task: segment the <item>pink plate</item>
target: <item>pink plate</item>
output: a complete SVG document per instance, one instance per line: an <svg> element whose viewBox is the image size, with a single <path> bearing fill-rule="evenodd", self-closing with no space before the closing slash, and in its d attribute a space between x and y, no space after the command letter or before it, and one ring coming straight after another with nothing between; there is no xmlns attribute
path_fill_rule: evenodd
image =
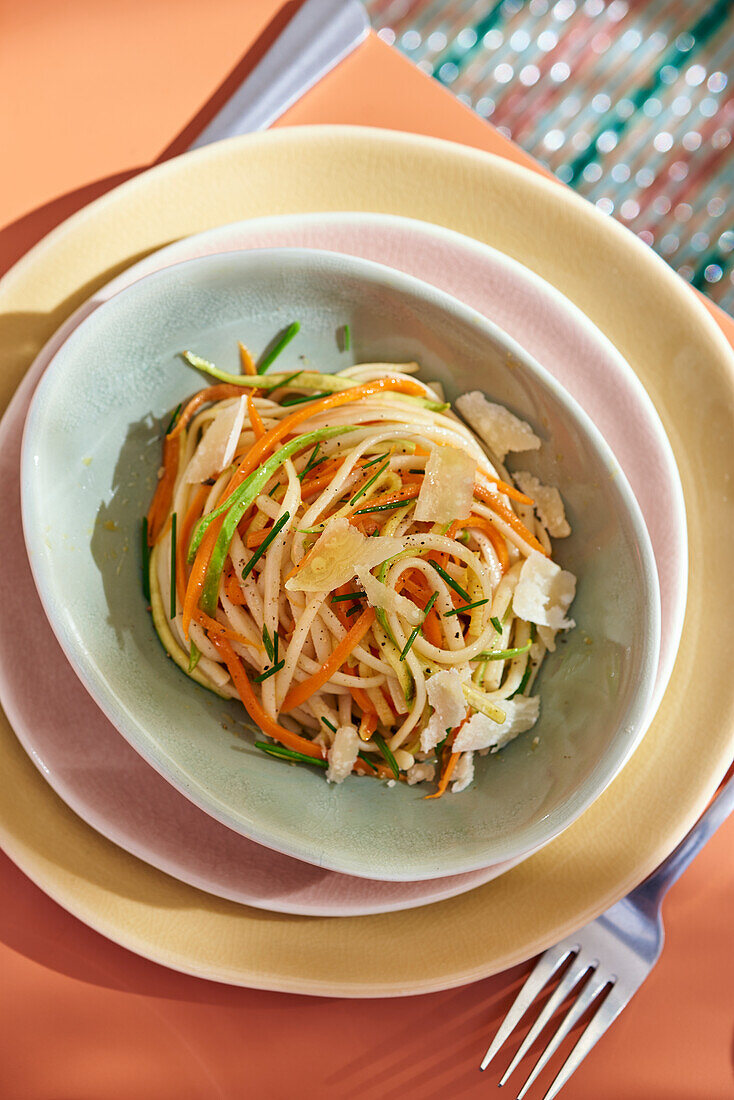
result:
<svg viewBox="0 0 734 1100"><path fill-rule="evenodd" d="M221 227L171 245L124 272L71 317L38 357L0 423L0 498L4 519L0 532L5 617L16 624L14 637L0 636L0 697L17 735L39 769L66 803L102 834L155 867L215 895L260 908L309 915L356 915L408 908L455 896L487 881L509 868L509 863L442 879L417 882L377 882L322 870L257 845L230 830L193 805L141 759L100 712L70 668L48 624L33 583L22 540L18 476L20 441L28 404L41 373L63 339L98 304L147 273L194 256L243 248L294 246L321 248L373 259L415 275L454 294L498 323L562 382L592 416L611 445L639 500L653 544L661 585L663 636L654 704L657 708L671 671L681 631L686 589L687 552L682 492L669 444L645 390L612 346L576 308L541 279L499 253L448 230L402 218L360 214L317 214L268 218ZM42 683L18 654L32 650L44 672Z"/></svg>

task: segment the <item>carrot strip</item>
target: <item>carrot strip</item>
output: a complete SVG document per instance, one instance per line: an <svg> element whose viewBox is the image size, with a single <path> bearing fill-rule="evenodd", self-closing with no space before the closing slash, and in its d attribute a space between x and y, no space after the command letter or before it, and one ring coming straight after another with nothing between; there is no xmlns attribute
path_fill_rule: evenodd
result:
<svg viewBox="0 0 734 1100"><path fill-rule="evenodd" d="M222 657L245 708L252 719L266 734L289 748L314 758L325 758L326 753L324 748L296 734L277 723L264 709L254 693L244 666L226 638L215 634L210 640Z"/></svg>
<svg viewBox="0 0 734 1100"><path fill-rule="evenodd" d="M378 717L375 711L364 713L361 720L358 733L361 740L368 741L377 728Z"/></svg>
<svg viewBox="0 0 734 1100"><path fill-rule="evenodd" d="M191 570L184 599L182 613L182 625L184 636L188 639L188 630L194 611L198 605L199 599L203 588L209 561L212 552L225 518L225 513L211 522L204 535Z"/></svg>
<svg viewBox="0 0 734 1100"><path fill-rule="evenodd" d="M214 635L238 642L241 644L264 651L264 646L254 642L216 620L213 619L203 611L197 608L193 617L206 631L209 636Z"/></svg>
<svg viewBox="0 0 734 1100"><path fill-rule="evenodd" d="M297 684L288 691L282 705L281 710L287 712L298 706L320 689L343 664L352 651L370 629L375 619L374 609L370 607L364 610L355 623L317 672L303 681Z"/></svg>
<svg viewBox="0 0 734 1100"><path fill-rule="evenodd" d="M183 604L185 598L186 584L186 552L193 527L196 520L199 516L205 500L209 492L209 486L201 485L198 490L185 516L179 532L176 548L176 587L179 600Z"/></svg>
<svg viewBox="0 0 734 1100"><path fill-rule="evenodd" d="M376 709L369 697L363 689L357 687L353 687L349 689L353 698L364 714L377 714Z"/></svg>
<svg viewBox="0 0 734 1100"><path fill-rule="evenodd" d="M476 483L473 494L483 501L519 535L525 542L544 555L549 555L543 546L511 510L493 493L485 487Z"/></svg>
<svg viewBox="0 0 734 1100"><path fill-rule="evenodd" d="M246 606L247 604L244 594L234 574L230 574L225 580L225 592L230 602L237 606Z"/></svg>
<svg viewBox="0 0 734 1100"><path fill-rule="evenodd" d="M265 428L261 417L254 404L253 395L248 393L247 398L247 404L249 417L253 432L256 440L262 438L265 434Z"/></svg>
<svg viewBox="0 0 734 1100"><path fill-rule="evenodd" d="M201 390L192 397L180 415L175 426L166 439L176 438L187 426L199 408L205 404L225 399L229 397L236 397L242 395L241 387L227 383L220 383Z"/></svg>
<svg viewBox="0 0 734 1100"><path fill-rule="evenodd" d="M425 796L426 800L439 798L445 793L452 774L462 753L451 753L451 754L441 776L439 784L436 791L429 795Z"/></svg>
<svg viewBox="0 0 734 1100"><path fill-rule="evenodd" d="M272 525L253 532L247 535L245 542L248 549L253 549L258 547L264 540L272 530Z"/></svg>
<svg viewBox="0 0 734 1100"><path fill-rule="evenodd" d="M459 530L472 527L480 530L487 535L497 555L502 573L506 572L509 566L509 556L505 539L501 534L486 517L471 515L467 519L454 521L447 532L447 537L454 538Z"/></svg>
<svg viewBox="0 0 734 1100"><path fill-rule="evenodd" d="M419 485L410 485L394 493L390 493L367 500L362 505L358 503L359 507L372 508L382 505L396 503L411 500L418 496L419 490ZM360 521L363 517L355 514L349 517L351 521Z"/></svg>
<svg viewBox="0 0 734 1100"><path fill-rule="evenodd" d="M157 540L170 513L178 470L180 447L178 440L172 434L165 437L163 445L163 474L159 481L152 501L147 514L148 526L148 543L151 547Z"/></svg>
<svg viewBox="0 0 734 1100"><path fill-rule="evenodd" d="M242 342L238 342L242 372L243 374L250 375L254 375L257 373L254 361L248 349Z"/></svg>

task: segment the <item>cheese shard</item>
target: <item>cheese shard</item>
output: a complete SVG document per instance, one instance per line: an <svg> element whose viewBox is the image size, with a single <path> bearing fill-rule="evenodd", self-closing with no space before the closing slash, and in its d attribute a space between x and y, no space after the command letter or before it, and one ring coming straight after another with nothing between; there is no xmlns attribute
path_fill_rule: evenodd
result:
<svg viewBox="0 0 734 1100"><path fill-rule="evenodd" d="M366 537L344 517L333 517L326 525L324 530L296 573L285 582L285 588L290 591L317 592L330 592L349 581L361 569L368 570L401 552L405 545L402 539L389 536Z"/></svg>
<svg viewBox="0 0 734 1100"><path fill-rule="evenodd" d="M438 446L431 451L425 467L425 473L417 500L414 517L417 522L447 523L458 517L469 515L471 511L476 473L476 459L465 452L449 446Z"/></svg>
<svg viewBox="0 0 734 1100"><path fill-rule="evenodd" d="M455 738L452 749L457 752L474 751L490 748L496 752L519 734L531 728L537 720L539 713L539 697L530 697L518 696L513 699L501 700L502 708L505 712L505 722L498 724L477 711L461 728Z"/></svg>
<svg viewBox="0 0 734 1100"><path fill-rule="evenodd" d="M243 424L246 407L246 397L221 410L209 423L186 470L185 478L187 483L200 483L217 474L229 465L235 452L236 446Z"/></svg>
<svg viewBox="0 0 734 1100"><path fill-rule="evenodd" d="M503 462L507 453L539 449L541 441L535 434L529 424L521 420L503 406L488 401L480 391L472 391L457 398L455 405L461 415L488 446L498 461Z"/></svg>
<svg viewBox="0 0 734 1100"><path fill-rule="evenodd" d="M463 753L456 766L452 774L453 781L451 785L451 789L454 794L461 792L468 787L473 780L474 776L474 765L473 752L469 751Z"/></svg>
<svg viewBox="0 0 734 1100"><path fill-rule="evenodd" d="M406 773L408 785L414 785L421 782L433 780L435 775L435 766L431 764L419 762L412 765Z"/></svg>
<svg viewBox="0 0 734 1100"><path fill-rule="evenodd" d="M566 519L562 498L557 488L550 486L545 486L533 475L526 471L518 471L513 474L513 479L522 492L533 498L536 513L552 537L568 537L571 533L571 528Z"/></svg>
<svg viewBox="0 0 734 1100"><path fill-rule="evenodd" d="M368 569L361 568L356 571L357 578L366 593L368 603L374 607L397 614L403 618L413 627L418 625L423 620L424 614L414 603L377 579Z"/></svg>
<svg viewBox="0 0 734 1100"><path fill-rule="evenodd" d="M513 607L515 614L524 620L555 631L574 627L574 621L564 617L575 595L576 579L572 573L563 570L555 562L534 550L523 564L513 596Z"/></svg>
<svg viewBox="0 0 734 1100"><path fill-rule="evenodd" d="M462 685L462 678L456 669L447 669L434 673L427 682L428 701L434 710L427 724L421 734L421 751L428 752L444 739L448 730L453 729L463 721L467 713L467 706Z"/></svg>
<svg viewBox="0 0 734 1100"><path fill-rule="evenodd" d="M329 764L326 774L327 781L333 783L342 783L351 773L358 756L360 741L356 728L352 724L338 727L333 743L328 751L327 757Z"/></svg>

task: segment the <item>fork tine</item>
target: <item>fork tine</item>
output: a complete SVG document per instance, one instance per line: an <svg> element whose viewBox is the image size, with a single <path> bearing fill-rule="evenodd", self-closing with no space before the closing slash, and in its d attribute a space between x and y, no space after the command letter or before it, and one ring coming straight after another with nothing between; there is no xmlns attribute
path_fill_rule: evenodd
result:
<svg viewBox="0 0 734 1100"><path fill-rule="evenodd" d="M630 1000L635 990L633 989L622 994L615 985L600 1006L579 1038L542 1100L553 1100L590 1051Z"/></svg>
<svg viewBox="0 0 734 1100"><path fill-rule="evenodd" d="M562 943L543 954L519 991L517 996L501 1024L481 1063L480 1069L484 1070L502 1046L535 999L562 963L574 949Z"/></svg>
<svg viewBox="0 0 734 1100"><path fill-rule="evenodd" d="M518 1094L517 1100L521 1100L556 1050L575 1024L606 986L609 979L605 978L600 978L592 974L569 1009L552 1038L541 1054L522 1088Z"/></svg>
<svg viewBox="0 0 734 1100"><path fill-rule="evenodd" d="M539 1014L499 1082L500 1086L504 1084L540 1034L556 1010L589 969L590 964L582 961L577 957L563 976L555 990Z"/></svg>

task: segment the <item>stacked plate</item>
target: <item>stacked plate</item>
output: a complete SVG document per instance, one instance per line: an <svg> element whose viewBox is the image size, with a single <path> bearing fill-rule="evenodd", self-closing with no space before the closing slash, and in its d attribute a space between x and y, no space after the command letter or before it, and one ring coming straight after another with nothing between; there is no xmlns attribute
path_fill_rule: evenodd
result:
<svg viewBox="0 0 734 1100"><path fill-rule="evenodd" d="M731 443L723 416L732 392L731 352L697 300L644 246L558 186L489 156L435 141L354 129L317 128L246 137L188 155L138 177L73 218L38 246L0 285L0 307L18 318L8 387L25 376L2 421L2 586L9 631L0 638L0 694L9 721L0 738L4 780L0 787L0 830L7 853L48 893L99 931L147 956L184 971L239 984L314 993L371 996L419 992L463 983L527 958L620 897L674 846L717 784L732 753L732 694L698 630L704 620L723 651L729 626L715 589L726 563L714 540L693 539L692 609L686 616L687 508L692 531L700 532L704 513L719 513ZM33 584L22 535L19 502L19 452L26 415L38 379L66 339L99 305L154 271L206 254L275 247L308 247L374 260L438 286L490 318L550 372L579 402L611 445L644 513L656 560L661 592L662 644L645 741L612 785L574 825L531 858L419 881L383 881L329 871L264 847L207 814L134 751L85 692L51 631ZM707 474L691 493L686 482L705 440ZM708 413L689 402L695 370L709 397ZM424 929L429 943L450 943L447 953L418 948ZM683 698L690 700L685 732L676 718ZM683 630L686 659L673 669ZM685 497L668 436L684 477Z"/></svg>

